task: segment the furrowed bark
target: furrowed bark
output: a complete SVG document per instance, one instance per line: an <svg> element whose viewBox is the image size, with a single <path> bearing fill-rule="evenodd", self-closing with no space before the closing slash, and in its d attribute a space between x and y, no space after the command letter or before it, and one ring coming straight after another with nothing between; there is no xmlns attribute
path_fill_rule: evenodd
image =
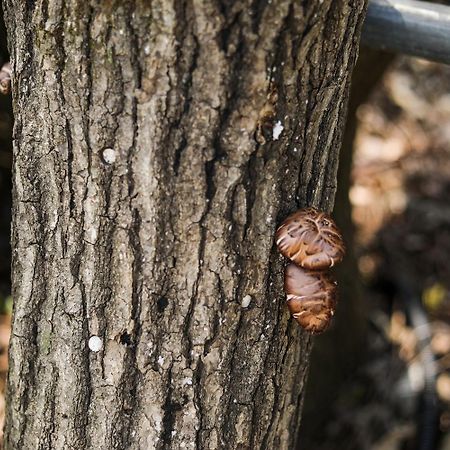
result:
<svg viewBox="0 0 450 450"><path fill-rule="evenodd" d="M273 248L273 234L280 219L299 206L314 205L330 212L334 199L337 165L351 70L354 64L365 4L356 0L298 2L291 0L218 2L204 1L121 1L4 0L14 73L13 94L15 115L13 245L13 293L15 303L11 347L5 448L10 449L292 449L296 438L311 342L309 336L290 321L283 295L283 262ZM263 143L256 138L259 118L271 91L278 90L274 121L284 127L279 139ZM104 349L95 354L87 344L92 334L101 337ZM247 309L240 305L247 294L253 299Z"/></svg>

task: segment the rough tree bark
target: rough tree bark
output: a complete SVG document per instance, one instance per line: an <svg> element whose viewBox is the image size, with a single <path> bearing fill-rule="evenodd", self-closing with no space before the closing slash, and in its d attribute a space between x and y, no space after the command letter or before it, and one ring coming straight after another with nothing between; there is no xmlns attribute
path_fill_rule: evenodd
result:
<svg viewBox="0 0 450 450"><path fill-rule="evenodd" d="M295 442L311 342L310 337L289 320L282 289L283 262L273 249L273 233L280 219L299 206L312 205L331 211L335 192L338 158L351 70L355 60L365 2L357 0L185 1L4 0L14 74L13 94L15 114L13 253L13 292L15 303L10 355L6 449L293 449ZM275 118L266 128L279 120L283 130L278 140L255 139L261 112L270 109L266 98L276 89ZM87 347L91 335L102 337L103 349L96 353ZM250 294L252 303L246 308L241 303Z"/></svg>

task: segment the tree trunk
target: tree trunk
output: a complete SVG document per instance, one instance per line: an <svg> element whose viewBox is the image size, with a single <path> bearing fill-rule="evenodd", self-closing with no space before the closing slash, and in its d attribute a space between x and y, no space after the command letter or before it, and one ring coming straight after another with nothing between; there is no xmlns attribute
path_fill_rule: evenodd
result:
<svg viewBox="0 0 450 450"><path fill-rule="evenodd" d="M365 3L357 0L296 1L292 0L218 2L206 1L130 1L46 0L34 1L4 0L14 74L13 92L15 115L13 246L13 294L15 302L10 355L6 449L294 449L311 343L310 337L289 320L283 296L283 262L273 247L274 229L284 215L300 206L313 205L329 211L333 205L338 157L351 71L355 58ZM90 350L91 336L101 337L103 348L98 352Z"/></svg>

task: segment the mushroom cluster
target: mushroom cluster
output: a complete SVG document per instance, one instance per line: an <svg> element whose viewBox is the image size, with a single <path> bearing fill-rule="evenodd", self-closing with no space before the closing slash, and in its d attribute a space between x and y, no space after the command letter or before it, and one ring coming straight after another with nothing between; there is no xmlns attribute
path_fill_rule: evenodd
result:
<svg viewBox="0 0 450 450"><path fill-rule="evenodd" d="M323 332L328 326L335 311L337 299L337 287L328 270L343 259L345 248L342 236L333 220L325 213L310 207L296 212L289 216L276 231L276 243L280 253L293 262L286 267L284 287L287 297L287 305L292 315L303 328L314 334Z"/></svg>

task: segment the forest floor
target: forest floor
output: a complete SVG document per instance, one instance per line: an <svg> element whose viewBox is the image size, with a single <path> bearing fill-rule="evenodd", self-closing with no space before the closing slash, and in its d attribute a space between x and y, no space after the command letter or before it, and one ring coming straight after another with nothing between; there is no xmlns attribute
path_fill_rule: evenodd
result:
<svg viewBox="0 0 450 450"><path fill-rule="evenodd" d="M430 370L424 362L424 353L431 350L435 365L431 372L433 394L437 399L437 429L440 435L436 450L450 450L450 161L450 67L410 58L399 58L388 69L380 85L371 97L358 111L359 122L354 156L353 183L350 194L356 228L356 251L360 273L364 283L364 296L371 325L367 363L357 371L366 392L358 404L334 404L334 418L323 432L321 441L314 444L314 450L408 450L417 448L418 425L426 408L418 408L425 387L429 389ZM3 394L7 369L7 344L9 336L10 317L3 314L0 318L0 389ZM419 321L425 318L426 322L418 327L411 322L408 300L414 305L413 297L417 297L419 305ZM4 420L4 397L0 394L0 421ZM423 330L430 330L430 336L421 336ZM339 398L348 398L345 391ZM356 389L353 383L348 389Z"/></svg>

